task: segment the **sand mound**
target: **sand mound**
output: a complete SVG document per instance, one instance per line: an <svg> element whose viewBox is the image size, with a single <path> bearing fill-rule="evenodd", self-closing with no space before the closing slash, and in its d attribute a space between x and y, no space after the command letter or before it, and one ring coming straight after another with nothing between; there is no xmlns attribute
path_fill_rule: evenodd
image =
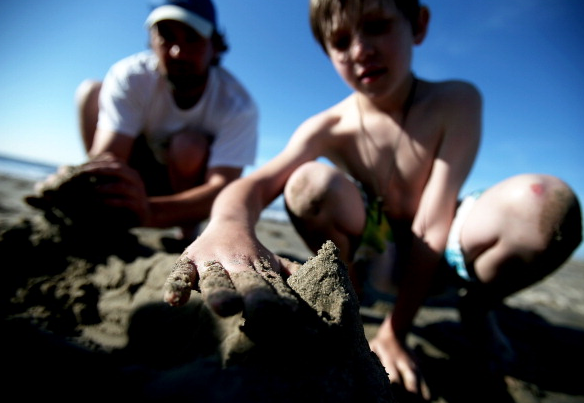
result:
<svg viewBox="0 0 584 403"><path fill-rule="evenodd" d="M197 398L207 402L294 402L303 401L334 402L393 402L387 375L376 356L369 349L359 314L359 305L335 246L329 242L285 282L282 278L266 281L266 276L256 272L247 281L261 281L296 300L293 310L278 298L274 301L258 301L254 310L223 318L213 313L195 291L187 305L176 309L161 302L164 282L179 255L157 251L142 244L137 236L126 234L117 245L108 242L106 250L89 234L72 235L69 227L65 233L41 217L23 222L0 235L0 252L17 272L3 294L9 297L2 304L14 359L7 363L13 370L10 384L23 397L63 397L57 386L65 382L73 386L66 391L72 401L89 390L102 397L110 394L148 401L161 401L173 398ZM26 388L21 380L43 379L38 388Z"/></svg>

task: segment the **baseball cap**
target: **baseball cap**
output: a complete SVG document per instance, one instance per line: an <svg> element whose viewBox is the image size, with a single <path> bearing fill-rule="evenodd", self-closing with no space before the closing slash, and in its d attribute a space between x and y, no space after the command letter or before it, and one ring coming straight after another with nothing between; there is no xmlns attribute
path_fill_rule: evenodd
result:
<svg viewBox="0 0 584 403"><path fill-rule="evenodd" d="M189 26L205 38L210 38L216 26L216 14L214 6L211 0L159 0L152 3L154 7L147 18L145 24L149 28L160 21L165 20L175 20L183 23Z"/></svg>

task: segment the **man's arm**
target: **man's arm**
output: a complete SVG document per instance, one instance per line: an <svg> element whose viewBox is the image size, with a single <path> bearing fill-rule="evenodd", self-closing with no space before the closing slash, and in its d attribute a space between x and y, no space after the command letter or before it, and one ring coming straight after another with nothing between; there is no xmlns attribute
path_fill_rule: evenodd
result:
<svg viewBox="0 0 584 403"><path fill-rule="evenodd" d="M123 133L119 133L97 128L95 134L92 145L88 153L90 160L104 154L109 153L113 155L122 162L127 163L130 157L133 146L135 141L135 137Z"/></svg>
<svg viewBox="0 0 584 403"><path fill-rule="evenodd" d="M168 227L177 225L194 224L203 220L209 217L213 203L218 194L231 182L240 177L243 168L220 167L209 169L206 175L204 183L190 189L172 195L158 196L148 198L150 215L148 220L145 224L152 227Z"/></svg>
<svg viewBox="0 0 584 403"><path fill-rule="evenodd" d="M94 161L88 163L86 169L95 172L115 176L120 179L117 184L101 188L102 192L116 195L107 201L110 205L130 208L139 214L143 226L164 228L173 226L194 224L208 217L214 200L223 188L241 175L242 168L226 167L218 167L209 169L205 177L205 182L200 185L172 195L148 197L138 173L127 164L134 142L134 138L124 134L110 132L98 129L89 155ZM110 157L103 158L104 154Z"/></svg>

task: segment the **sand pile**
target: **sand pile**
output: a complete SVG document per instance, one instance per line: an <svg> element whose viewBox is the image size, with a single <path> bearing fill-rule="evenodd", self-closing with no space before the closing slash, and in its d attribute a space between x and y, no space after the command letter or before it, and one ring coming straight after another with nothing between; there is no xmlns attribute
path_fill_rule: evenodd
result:
<svg viewBox="0 0 584 403"><path fill-rule="evenodd" d="M158 250L144 243L139 231L108 233L102 216L99 227L73 224L79 220L63 220L63 208L55 215L55 205L35 203L42 213L25 219L0 234L0 253L13 274L3 288L2 306L9 342L5 347L10 358L6 364L12 368L9 385L24 398L56 397L68 400L113 396L151 401L163 401L178 398L209 402L358 402L393 402L387 375L376 356L370 351L363 329L357 300L335 246L329 242L287 280L268 272L250 272L235 282L243 287L267 287L277 292L267 293L244 311L228 317L220 317L210 310L199 293L194 292L184 307L171 307L162 302L162 287L179 255ZM34 378L37 387L25 387Z"/></svg>

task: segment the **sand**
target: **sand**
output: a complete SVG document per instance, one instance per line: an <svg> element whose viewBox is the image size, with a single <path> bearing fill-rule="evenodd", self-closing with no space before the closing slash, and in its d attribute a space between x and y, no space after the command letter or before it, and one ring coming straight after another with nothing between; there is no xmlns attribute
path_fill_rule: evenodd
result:
<svg viewBox="0 0 584 403"><path fill-rule="evenodd" d="M23 197L33 193L32 182L0 174L0 254L8 278L2 284L4 331L3 355L6 396L16 393L22 398L101 401L105 399L155 401L178 399L209 402L273 402L316 401L327 402L410 401L388 383L376 357L370 353L366 341L374 335L384 314L393 307L391 301L360 308L332 244L326 244L316 257L307 249L289 224L262 220L257 227L259 239L273 251L305 265L286 282L266 285L284 293L271 304L259 304L255 311L223 318L212 313L195 291L186 307L174 308L162 303L162 286L185 245L174 239L175 230L134 229L117 235L108 227L92 222L93 230L77 233L50 222L40 212L23 202ZM572 260L543 282L506 300L493 314L509 343L509 351L477 351L462 331L456 306L459 298L456 290L430 300L418 316L408 344L415 350L436 402L584 402L584 388L579 367L584 358L584 263Z"/></svg>

